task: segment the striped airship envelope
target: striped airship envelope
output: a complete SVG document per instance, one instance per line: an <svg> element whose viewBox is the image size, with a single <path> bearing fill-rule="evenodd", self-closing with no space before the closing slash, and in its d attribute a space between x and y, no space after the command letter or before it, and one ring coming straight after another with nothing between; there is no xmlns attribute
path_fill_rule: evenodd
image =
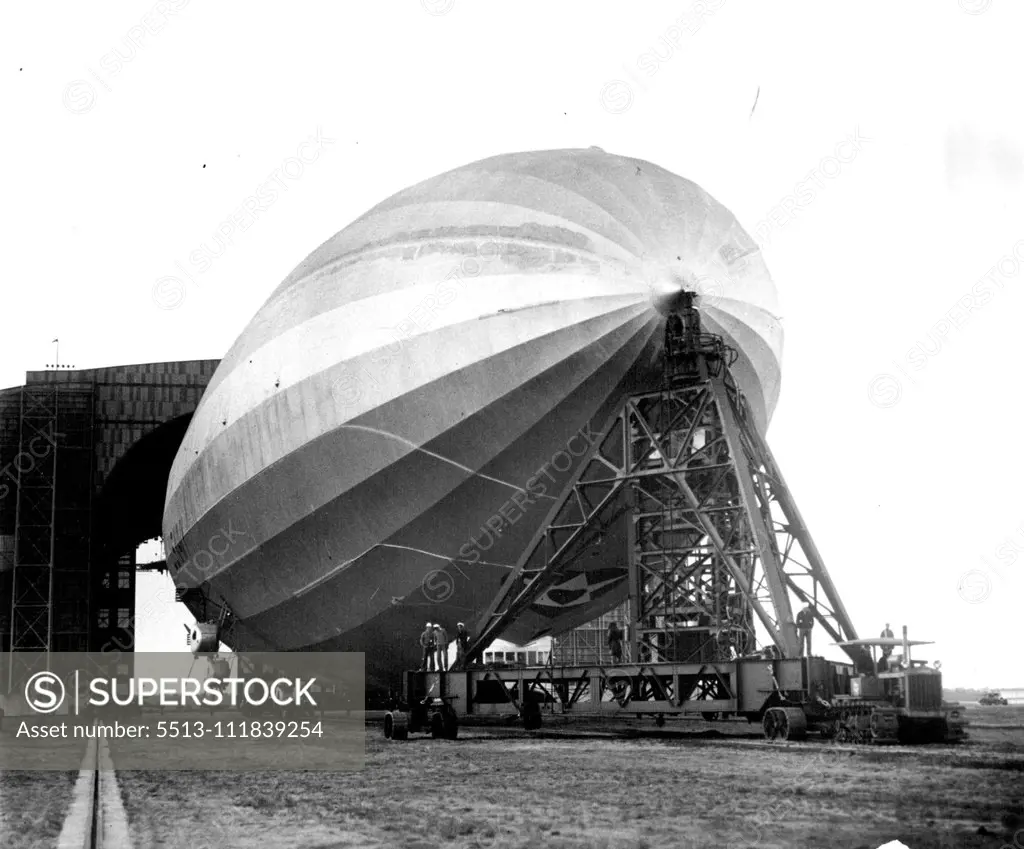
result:
<svg viewBox="0 0 1024 849"><path fill-rule="evenodd" d="M164 516L164 543L174 581L230 608L233 624L226 640L237 650L257 648L364 651L371 686L419 663L418 636L426 622L471 623L486 610L624 393L657 383L665 313L678 291L694 291L705 331L720 334L740 355L732 371L763 433L778 399L782 340L775 290L756 245L728 211L698 186L653 164L592 149L510 153L467 165L408 188L373 208L311 253L267 300L220 364L189 426L169 477ZM592 565L536 601L531 622L511 629L512 640L554 632L601 613L624 597L621 561Z"/></svg>

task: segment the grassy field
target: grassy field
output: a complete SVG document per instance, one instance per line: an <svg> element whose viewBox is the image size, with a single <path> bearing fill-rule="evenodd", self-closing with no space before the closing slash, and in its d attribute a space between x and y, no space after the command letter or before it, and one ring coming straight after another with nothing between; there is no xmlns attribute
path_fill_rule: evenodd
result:
<svg viewBox="0 0 1024 849"><path fill-rule="evenodd" d="M120 782L138 846L233 849L254 846L313 849L392 846L406 849L496 847L659 849L663 847L838 847L876 847L895 838L916 849L1011 846L1024 800L1024 709L980 708L970 711L977 724L970 745L883 748L835 746L820 743L768 744L746 735L746 724L720 724L721 730L690 723L657 731L650 725L618 728L567 726L530 734L517 729L464 729L457 743L416 737L405 743L385 742L378 727L367 728L366 769L352 774L290 773L235 775L227 773L121 773Z"/></svg>
<svg viewBox="0 0 1024 849"><path fill-rule="evenodd" d="M59 771L47 772L26 772L6 771L0 773L0 819L0 845L7 849L42 849L55 846L70 804L77 773Z"/></svg>
<svg viewBox="0 0 1024 849"><path fill-rule="evenodd" d="M526 847L606 849L720 847L872 849L894 838L915 849L1013 846L1014 831L1024 827L1024 707L970 708L972 742L962 746L886 747L835 746L822 743L769 744L755 738L746 723L670 723L661 731L649 724L548 727L532 734L516 728L464 729L455 743L417 737L401 744L385 741L377 725L366 728L366 768L348 773L121 772L118 776L136 848L242 849L331 849L370 847L469 849ZM69 779L44 773L3 776L11 801L41 815L46 797ZM23 819L25 827L55 835L52 811L46 824ZM54 845L13 842L13 847Z"/></svg>
<svg viewBox="0 0 1024 849"><path fill-rule="evenodd" d="M1024 730L1024 705L992 706L984 706L973 704L967 704L968 714L974 729L981 729Z"/></svg>
<svg viewBox="0 0 1024 849"><path fill-rule="evenodd" d="M0 746L0 846L4 849L40 849L55 846L72 798L72 792L85 751L85 743L80 740L55 740L46 742L18 740L11 731L7 731ZM30 758L36 762L40 771L19 771L2 769L4 762L22 762ZM76 764L75 769L68 769L69 764Z"/></svg>

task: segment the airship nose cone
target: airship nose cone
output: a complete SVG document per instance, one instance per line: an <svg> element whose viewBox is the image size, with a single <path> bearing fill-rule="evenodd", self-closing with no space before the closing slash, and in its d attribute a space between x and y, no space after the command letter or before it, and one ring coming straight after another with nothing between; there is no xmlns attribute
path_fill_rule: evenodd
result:
<svg viewBox="0 0 1024 849"><path fill-rule="evenodd" d="M651 292L651 301L654 307L660 314L667 316L679 310L682 306L683 294L687 289L682 281L677 279L659 281L652 285Z"/></svg>
<svg viewBox="0 0 1024 849"><path fill-rule="evenodd" d="M690 293L696 296L693 301L694 306L700 306L703 298L709 294L709 287L706 280L681 269L662 269L649 274L651 303L660 314L666 316L678 312L684 305L684 293Z"/></svg>
<svg viewBox="0 0 1024 849"><path fill-rule="evenodd" d="M682 280L678 276L679 275L661 275L650 283L650 301L656 310L664 315L669 315L678 307L680 298L684 289Z"/></svg>

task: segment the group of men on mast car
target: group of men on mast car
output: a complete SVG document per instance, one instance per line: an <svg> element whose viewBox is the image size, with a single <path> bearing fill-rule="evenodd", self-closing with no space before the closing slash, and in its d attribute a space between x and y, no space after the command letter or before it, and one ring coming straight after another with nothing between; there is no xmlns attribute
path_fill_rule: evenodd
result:
<svg viewBox="0 0 1024 849"><path fill-rule="evenodd" d="M439 623L433 623L427 622L424 630L420 636L420 643L423 653L420 671L449 671L448 655L451 642L444 627ZM454 641L456 645L456 653L455 666L460 667L464 664L469 646L469 635L464 623L458 622Z"/></svg>

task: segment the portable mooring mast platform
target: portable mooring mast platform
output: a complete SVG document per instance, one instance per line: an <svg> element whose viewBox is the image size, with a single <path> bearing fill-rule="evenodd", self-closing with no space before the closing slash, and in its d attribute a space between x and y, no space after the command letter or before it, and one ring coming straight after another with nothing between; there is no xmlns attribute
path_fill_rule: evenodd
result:
<svg viewBox="0 0 1024 849"><path fill-rule="evenodd" d="M652 714L661 722L666 715L696 714L710 719L733 714L764 722L767 736L801 737L810 726L829 734L861 735L861 724L878 740L894 738L899 716L917 713L960 737L962 722L941 705L941 674L919 665L913 675L929 681L916 687L913 704L903 683L872 687L858 683L876 674L870 653L861 643L781 473L730 372L738 355L718 336L702 332L694 294L683 292L665 320L662 385L627 395L609 419L546 524L481 622L465 668L447 673L409 672L405 681L404 705L388 715L384 734L400 739L411 730L429 730L437 736L455 736L460 718L516 712L528 727L539 726L543 712L583 715ZM629 588L626 661L615 665L557 666L517 669L487 669L471 662L542 594L561 583L618 523L626 523ZM794 615L796 606L811 606L816 632L844 648L850 663L803 656ZM887 711L901 700L903 715ZM759 649L756 622L766 639Z"/></svg>

